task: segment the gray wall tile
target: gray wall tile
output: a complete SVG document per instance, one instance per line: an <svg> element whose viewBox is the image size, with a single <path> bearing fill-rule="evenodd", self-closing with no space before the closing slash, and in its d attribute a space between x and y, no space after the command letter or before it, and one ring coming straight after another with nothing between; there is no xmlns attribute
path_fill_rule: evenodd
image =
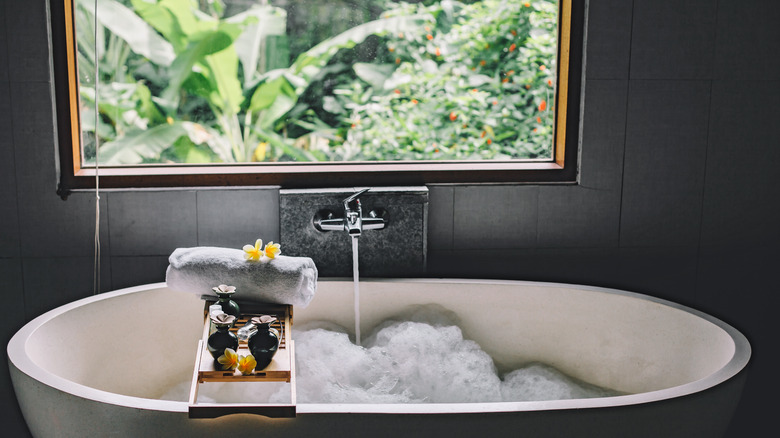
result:
<svg viewBox="0 0 780 438"><path fill-rule="evenodd" d="M717 0L634 0L630 75L631 79L711 79L715 44Z"/></svg>
<svg viewBox="0 0 780 438"><path fill-rule="evenodd" d="M586 78L591 79L628 79L631 48L631 35L633 2L622 0L601 0L589 2L588 7L586 65Z"/></svg>
<svg viewBox="0 0 780 438"><path fill-rule="evenodd" d="M529 279L533 277L537 251L533 249L487 249L473 248L465 252L461 250L448 250L430 251L429 256L429 265L428 276L442 278L518 279Z"/></svg>
<svg viewBox="0 0 780 438"><path fill-rule="evenodd" d="M719 79L780 80L780 57L776 56L780 42L780 2L763 0L744 0L739 2L719 1L717 20L717 36L715 54L714 78Z"/></svg>
<svg viewBox="0 0 780 438"><path fill-rule="evenodd" d="M25 312L27 319L31 319L49 310L76 300L90 296L93 292L94 257L45 257L41 258L23 258L23 271L25 298ZM111 290L110 259L106 257L101 260L101 291Z"/></svg>
<svg viewBox="0 0 780 438"><path fill-rule="evenodd" d="M0 188L0 204L5 212L0 217L0 229L4 230L0 234L0 257L20 257L19 226L17 204L16 167L11 118L10 92L8 82L0 80ZM0 28L4 21L0 18ZM0 40L0 48L4 42ZM4 66L0 64L0 72Z"/></svg>
<svg viewBox="0 0 780 438"><path fill-rule="evenodd" d="M692 246L698 243L706 148L710 86L709 82L693 81L632 81L630 86L626 141L620 242L621 246Z"/></svg>
<svg viewBox="0 0 780 438"><path fill-rule="evenodd" d="M47 2L43 1L22 2L18 1L6 1L4 18L7 26L6 32L10 81L25 82L35 81L40 82L50 81L50 60L48 15Z"/></svg>
<svg viewBox="0 0 780 438"><path fill-rule="evenodd" d="M703 246L743 246L776 247L780 242L780 177L777 165L780 161L780 125L777 121L777 105L780 100L780 81L732 81L713 82L712 113L710 127L701 242Z"/></svg>
<svg viewBox="0 0 780 438"><path fill-rule="evenodd" d="M428 230L428 238L429 250L448 250L452 249L453 243L453 206L454 188L450 186L433 186L428 186L430 199L429 209Z"/></svg>
<svg viewBox="0 0 780 438"><path fill-rule="evenodd" d="M216 246L236 248L241 248L246 244L253 244L257 238L261 238L266 242L270 241L279 242L279 192L277 188L268 189L257 188L249 190L201 190L197 192L198 246Z"/></svg>
<svg viewBox="0 0 780 438"><path fill-rule="evenodd" d="M176 190L172 191L147 191L110 193L108 205L111 256L148 255L168 255L178 247L190 247L198 245L197 230L196 191Z"/></svg>
<svg viewBox="0 0 780 438"><path fill-rule="evenodd" d="M95 199L93 194L84 193L72 194L65 202L52 191L43 196L27 196L23 193L20 198L19 208L20 226L20 236L22 244L22 256L27 257L46 257L55 254L59 256L89 256L94 254L95 218ZM100 205L100 235L101 251L108 255L109 247L107 193L102 193Z"/></svg>
<svg viewBox="0 0 780 438"><path fill-rule="evenodd" d="M4 302L10 303L15 302L18 307L14 310L5 312L0 325L0 340L5 346L13 334L26 323L25 312L24 314L25 298L23 293L24 289L24 285L22 271L22 258L0 258L0 277L3 291L1 296Z"/></svg>
<svg viewBox="0 0 780 438"><path fill-rule="evenodd" d="M611 278L615 285L621 288L662 298L686 305L694 305L696 292L697 247L646 247L644 248L620 248L618 264Z"/></svg>
<svg viewBox="0 0 780 438"><path fill-rule="evenodd" d="M453 248L457 250L481 248L531 248L536 247L538 202L539 187L534 186L456 186L454 190L454 227Z"/></svg>
<svg viewBox="0 0 780 438"><path fill-rule="evenodd" d="M51 83L39 82L15 83L11 82L11 103L13 134L17 172L17 182L21 196L45 196L56 193L57 176L56 174L54 138L55 134Z"/></svg>
<svg viewBox="0 0 780 438"><path fill-rule="evenodd" d="M539 248L582 247L608 248L618 246L620 213L620 190L596 190L579 187L557 186L541 186L539 194L538 246Z"/></svg>
<svg viewBox="0 0 780 438"><path fill-rule="evenodd" d="M168 256L115 256L111 258L111 280L113 289L118 289L145 284L161 282L165 281L165 275L168 264Z"/></svg>
<svg viewBox="0 0 780 438"><path fill-rule="evenodd" d="M580 161L580 184L584 187L596 189L606 189L615 190L621 188L622 180L623 153L625 140L626 111L628 88L628 81L622 80L587 80L585 95Z"/></svg>
<svg viewBox="0 0 780 438"><path fill-rule="evenodd" d="M25 303L23 278L22 277L22 262L20 258L0 258L0 279L2 279L2 300L7 303L14 303L16 309L6 311L0 322L0 344L5 347L10 339L27 321L24 310ZM16 400L8 372L8 361L3 359L0 363L0 403L3 407L3 411L0 416L3 426L3 432L4 436L23 437L30 436Z"/></svg>
<svg viewBox="0 0 780 438"><path fill-rule="evenodd" d="M4 12L0 18L0 82L4 82L9 80L8 65L8 55L7 36L6 27L7 29L6 20L7 14L5 11L5 1L0 4L0 11Z"/></svg>

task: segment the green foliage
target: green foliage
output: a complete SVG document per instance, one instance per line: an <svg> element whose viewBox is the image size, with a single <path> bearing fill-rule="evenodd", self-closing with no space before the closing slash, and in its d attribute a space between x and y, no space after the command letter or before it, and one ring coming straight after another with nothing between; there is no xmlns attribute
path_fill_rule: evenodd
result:
<svg viewBox="0 0 780 438"><path fill-rule="evenodd" d="M385 13L378 19L352 27L300 53L290 65L285 10L260 4L227 18L219 1L206 2L202 10L197 0L124 0L133 10L114 0L98 0L97 54L94 49L92 0L77 0L76 22L81 30L77 36L81 76L82 126L85 138L101 138L101 164L130 164L160 162L208 163L213 162L438 159L492 159L549 157L552 135L552 111L555 52L556 1L535 1L526 6L516 1L484 0L466 4L447 0L417 4L387 2ZM94 114L94 63L100 65L97 120ZM363 59L367 48L378 50L373 59ZM87 159L95 154L87 148Z"/></svg>
<svg viewBox="0 0 780 438"><path fill-rule="evenodd" d="M395 14L426 13L433 17L426 25L425 32L396 34L386 40L387 51L394 55L397 68L387 75L392 65L367 69L362 65L355 65L355 73L363 83L348 82L335 92L348 112L341 130L347 141L334 148L333 160L431 160L542 158L551 156L553 110L550 104L554 94L556 4L551 2L536 1L527 6L519 2L485 0L468 5L445 1L428 6L405 5L391 12Z"/></svg>

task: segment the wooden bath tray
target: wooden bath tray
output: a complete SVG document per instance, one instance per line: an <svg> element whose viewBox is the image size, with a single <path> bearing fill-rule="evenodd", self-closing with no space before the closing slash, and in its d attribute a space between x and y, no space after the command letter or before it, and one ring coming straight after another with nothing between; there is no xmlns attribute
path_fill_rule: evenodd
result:
<svg viewBox="0 0 780 438"><path fill-rule="evenodd" d="M264 369L255 371L249 375L243 375L237 370L216 370L214 364L214 360L206 347L209 335L210 323L208 316L208 307L215 302L207 299L205 306L202 338L199 340L189 398L189 418L212 418L235 413L250 413L273 417L294 417L296 413L295 404L295 381L294 342L290 339L294 308L290 305L281 305L244 303L240 304L242 312L231 330L234 334L254 316L269 315L275 316L277 320L270 326L280 332L280 345L270 364ZM210 403L198 402L199 385L211 382L220 382L241 384L245 382L288 382L290 389L290 404L226 403ZM239 340L238 354L243 356L250 354L246 341Z"/></svg>

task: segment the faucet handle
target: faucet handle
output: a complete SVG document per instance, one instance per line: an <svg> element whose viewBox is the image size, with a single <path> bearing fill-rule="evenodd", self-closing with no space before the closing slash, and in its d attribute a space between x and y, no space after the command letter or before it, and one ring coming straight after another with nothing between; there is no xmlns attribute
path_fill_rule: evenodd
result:
<svg viewBox="0 0 780 438"><path fill-rule="evenodd" d="M343 204L345 211L347 210L354 209L349 205L353 202L361 195L366 192L370 190L370 188L365 188L354 193L348 197L343 200Z"/></svg>

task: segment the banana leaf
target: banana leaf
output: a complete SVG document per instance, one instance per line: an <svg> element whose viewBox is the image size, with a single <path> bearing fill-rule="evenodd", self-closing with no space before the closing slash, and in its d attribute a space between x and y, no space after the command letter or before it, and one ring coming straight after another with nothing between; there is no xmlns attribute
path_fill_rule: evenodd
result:
<svg viewBox="0 0 780 438"><path fill-rule="evenodd" d="M172 45L162 37L148 24L134 12L121 4L113 0L97 0L99 11L97 18L98 22L125 41L135 53L146 57L159 65L169 66L175 58L175 53ZM79 0L78 4L94 16L94 0Z"/></svg>

